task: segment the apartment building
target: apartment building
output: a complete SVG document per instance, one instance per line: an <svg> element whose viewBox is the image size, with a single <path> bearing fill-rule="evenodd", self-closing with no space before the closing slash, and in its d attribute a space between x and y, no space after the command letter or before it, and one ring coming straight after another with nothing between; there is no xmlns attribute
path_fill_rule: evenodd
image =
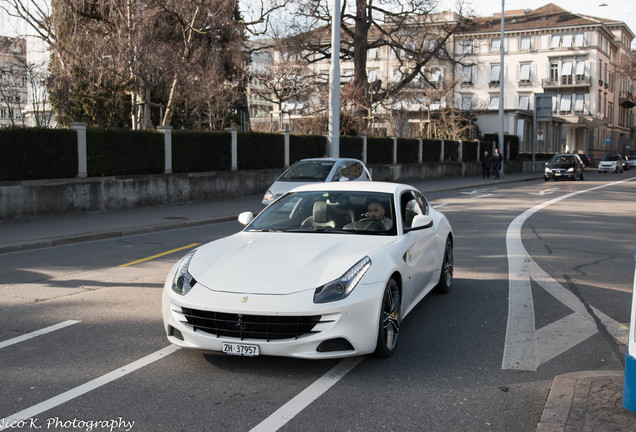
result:
<svg viewBox="0 0 636 432"><path fill-rule="evenodd" d="M633 129L636 124L633 107L636 103L634 80L634 53L629 50L634 34L624 23L572 13L551 4L536 9L506 12L504 23L504 40L501 42L501 16L477 19L467 25L456 41L456 53L465 54L468 65L460 66L461 83L455 88L464 108L475 104L487 108L479 113L478 124L482 132L495 133L499 130L498 108L501 102L504 107L504 133L518 135L524 152L531 152L535 142L537 152L584 152L597 161L603 153L611 151L630 152L635 151ZM547 93L552 94L552 122L538 123L533 132L534 94ZM500 47L503 42L505 64L501 64ZM504 67L504 83L499 82L499 70ZM504 100L500 102L500 88L504 85Z"/></svg>
<svg viewBox="0 0 636 432"><path fill-rule="evenodd" d="M27 47L25 38L13 38L0 36L0 127L6 126L23 125L23 115L22 110L26 105L28 96L27 89L27 75L26 71L27 57Z"/></svg>
<svg viewBox="0 0 636 432"><path fill-rule="evenodd" d="M623 22L571 13L551 3L537 9L505 12L504 41L501 41L501 16L470 19L441 47L433 31L421 36L411 34L411 42L434 54L421 72L397 97L372 107L368 121L369 130L380 134L421 136L434 130L431 114L449 107L473 113L481 134L497 134L499 130L499 103L504 107L504 133L519 136L523 152L552 153L565 151L587 153L595 160L608 151L636 153L634 134L636 123L636 81L635 54L629 50L635 35ZM369 83L387 87L409 72L409 62L388 47L369 49L367 55L367 74ZM541 93L552 94L552 121L533 124L534 96ZM446 24L459 19L456 14L447 12L428 16L432 28L437 24ZM353 78L353 61L343 60L341 64L341 83L345 84ZM325 60L311 65L323 82L328 75L329 63ZM306 100L293 100L295 107L320 106L318 95ZM314 115L310 110L292 111L297 119ZM294 118L289 113L287 125L293 130ZM504 47L504 64L500 59L500 46ZM503 66L504 78L500 83L499 72ZM270 119L280 114L272 110L269 114ZM498 99L503 85L503 101ZM279 53L271 58L283 58Z"/></svg>

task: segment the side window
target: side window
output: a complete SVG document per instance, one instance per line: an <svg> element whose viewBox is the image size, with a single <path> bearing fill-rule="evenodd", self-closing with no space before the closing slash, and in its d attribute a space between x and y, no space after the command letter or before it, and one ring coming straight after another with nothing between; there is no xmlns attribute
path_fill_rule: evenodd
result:
<svg viewBox="0 0 636 432"><path fill-rule="evenodd" d="M407 192L402 195L401 200L401 210L403 221L404 228L411 228L413 219L417 214L421 215L425 214L423 211L418 199L411 192Z"/></svg>
<svg viewBox="0 0 636 432"><path fill-rule="evenodd" d="M422 211L421 215L422 214L428 214L428 204L426 200L422 194L418 192L414 194L417 201Z"/></svg>
<svg viewBox="0 0 636 432"><path fill-rule="evenodd" d="M359 178L362 174L363 170L361 164L357 162L353 161L349 162L349 167L351 176L350 180L355 180Z"/></svg>
<svg viewBox="0 0 636 432"><path fill-rule="evenodd" d="M345 162L340 162L337 167L334 176L332 180L335 181L345 181L352 180L351 173L348 164Z"/></svg>

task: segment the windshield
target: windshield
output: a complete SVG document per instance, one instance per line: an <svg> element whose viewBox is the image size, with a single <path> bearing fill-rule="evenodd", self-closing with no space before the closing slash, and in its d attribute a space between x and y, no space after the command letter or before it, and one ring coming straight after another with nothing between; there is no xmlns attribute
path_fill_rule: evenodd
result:
<svg viewBox="0 0 636 432"><path fill-rule="evenodd" d="M619 156L615 154L610 154L612 155L604 155L602 159L602 161L614 161L619 160Z"/></svg>
<svg viewBox="0 0 636 432"><path fill-rule="evenodd" d="M245 231L270 231L355 234L372 234L395 235L396 231L394 222L395 214L393 195L385 193L350 191L321 191L317 192L303 192L291 193L283 197L262 211L252 223L247 227Z"/></svg>
<svg viewBox="0 0 636 432"><path fill-rule="evenodd" d="M300 181L305 182L309 181L314 182L318 181L323 182L326 180L335 162L332 160L312 160L310 161L299 161L294 164L286 171L282 174L278 181Z"/></svg>
<svg viewBox="0 0 636 432"><path fill-rule="evenodd" d="M571 164L575 163L575 156L569 155L554 155L550 161L550 163L554 163Z"/></svg>

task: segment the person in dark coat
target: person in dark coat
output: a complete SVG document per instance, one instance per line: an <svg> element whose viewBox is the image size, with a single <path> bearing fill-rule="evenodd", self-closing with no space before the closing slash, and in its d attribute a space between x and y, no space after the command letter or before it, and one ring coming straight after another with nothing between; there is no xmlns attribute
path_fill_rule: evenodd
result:
<svg viewBox="0 0 636 432"><path fill-rule="evenodd" d="M500 172L502 168L503 157L499 152L498 148L495 148L493 158L493 172L495 179L499 179L500 175Z"/></svg>
<svg viewBox="0 0 636 432"><path fill-rule="evenodd" d="M482 178L489 178L490 176L490 171L492 167L492 158L489 154L488 151L484 151L484 153L481 161L482 171Z"/></svg>

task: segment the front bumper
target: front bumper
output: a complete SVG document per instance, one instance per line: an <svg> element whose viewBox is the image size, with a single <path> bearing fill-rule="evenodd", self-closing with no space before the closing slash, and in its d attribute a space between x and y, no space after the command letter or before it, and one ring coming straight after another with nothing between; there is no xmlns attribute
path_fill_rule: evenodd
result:
<svg viewBox="0 0 636 432"><path fill-rule="evenodd" d="M313 304L313 289L286 295L266 295L214 292L197 283L185 297L174 293L167 281L163 291L162 310L165 332L170 342L182 347L222 352L222 342L240 343L259 346L260 355L268 355L315 359L344 357L368 354L375 350L378 332L380 304L384 285L380 283L368 284L360 283L348 297L339 301L322 304ZM321 316L320 323L316 324L311 333L284 339L263 339L220 336L201 330L187 321L182 308L231 314L270 316ZM323 349L334 341L342 341L347 340L350 348L339 350ZM342 343L337 343L333 346L341 347Z"/></svg>
<svg viewBox="0 0 636 432"><path fill-rule="evenodd" d="M545 178L550 179L558 180L559 179L574 179L577 173L573 172L557 172L554 171L550 172L544 172L544 174Z"/></svg>

